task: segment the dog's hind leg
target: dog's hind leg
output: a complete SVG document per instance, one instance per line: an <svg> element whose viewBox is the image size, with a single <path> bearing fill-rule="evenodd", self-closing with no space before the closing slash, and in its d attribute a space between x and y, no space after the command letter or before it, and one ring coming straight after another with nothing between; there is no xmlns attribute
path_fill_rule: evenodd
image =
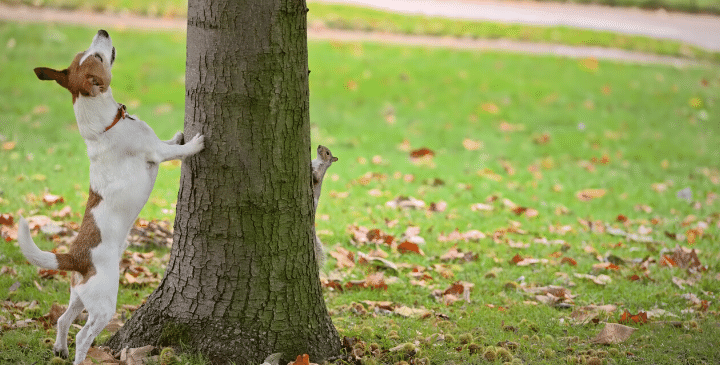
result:
<svg viewBox="0 0 720 365"><path fill-rule="evenodd" d="M94 340L106 326L110 321L115 311L115 303L105 303L92 309L88 308L89 316L87 322L80 332L76 335L76 343L75 360L74 364L81 364L85 359L88 351L92 345Z"/></svg>
<svg viewBox="0 0 720 365"><path fill-rule="evenodd" d="M54 354L63 358L67 358L69 355L67 344L68 331L70 326L77 316L81 313L84 308L85 307L74 289L72 289L71 292L70 301L67 309L57 321L57 331L56 340L53 348Z"/></svg>

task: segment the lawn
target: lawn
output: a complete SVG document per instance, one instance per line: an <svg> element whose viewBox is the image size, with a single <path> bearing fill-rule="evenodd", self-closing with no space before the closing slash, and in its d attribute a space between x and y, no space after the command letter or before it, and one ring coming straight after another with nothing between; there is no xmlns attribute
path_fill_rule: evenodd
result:
<svg viewBox="0 0 720 365"><path fill-rule="evenodd" d="M572 28L564 26L541 26L455 19L395 13L358 6L309 2L308 23L311 28L319 29L323 28L372 32L382 32L413 35L443 36L470 39L505 39L513 41L558 44L580 47L601 47L685 58L714 63L720 63L720 53L711 51L679 41L667 39L663 40L644 36L624 34L606 31ZM66 0L48 0L40 2L33 1L31 5L74 10L107 12L119 14L133 13L147 16L168 17L185 17L187 13L187 0L167 0L159 2L153 2L133 0L94 0L88 1ZM28 0L0 0L9 4L28 3ZM675 3L679 6L688 0L670 0L656 4ZM616 5L625 5L638 0L627 0Z"/></svg>
<svg viewBox="0 0 720 365"><path fill-rule="evenodd" d="M720 72L712 68L677 68L628 65L602 61L336 42L310 42L312 144L325 144L340 159L327 172L316 225L329 257L321 275L329 308L340 334L355 339L355 350L365 363L483 363L487 362L629 364L718 363L720 339L718 292L720 287L720 255L718 251L720 162ZM68 206L71 216L54 218L58 222L79 221L88 189L87 156L75 125L69 94L54 83L37 81L31 69L37 66L63 67L96 30L78 27L0 23L0 70L0 213L51 216ZM118 53L113 80L113 96L150 124L161 138L169 138L183 126L185 36L181 33L141 33L109 29ZM13 241L0 245L0 362L21 364L44 363L53 357L44 340L54 337L55 329L41 322L54 303L67 304L69 280L61 275L40 276L37 269L27 264ZM140 217L173 221L179 165L163 164L153 195ZM123 280L117 313L129 314L157 284L153 281L133 283ZM637 330L621 343L607 345L591 343L606 323L623 323ZM162 245L145 245L130 250L155 256L139 261L153 275L162 275L169 250ZM36 239L45 250L64 244L62 238L38 233ZM698 262L690 261L678 246L696 250ZM203 364L198 357L183 357L184 363ZM110 335L107 330L98 338L99 344ZM64 198L55 204L48 194Z"/></svg>

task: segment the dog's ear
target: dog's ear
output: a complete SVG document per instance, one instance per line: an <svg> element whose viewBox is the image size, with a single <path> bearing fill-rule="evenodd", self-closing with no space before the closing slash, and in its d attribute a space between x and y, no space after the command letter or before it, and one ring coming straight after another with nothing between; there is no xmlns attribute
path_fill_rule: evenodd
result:
<svg viewBox="0 0 720 365"><path fill-rule="evenodd" d="M53 80L62 86L66 88L68 87L69 79L69 73L67 69L60 71L53 69L45 67L39 67L34 69L36 76L41 80Z"/></svg>

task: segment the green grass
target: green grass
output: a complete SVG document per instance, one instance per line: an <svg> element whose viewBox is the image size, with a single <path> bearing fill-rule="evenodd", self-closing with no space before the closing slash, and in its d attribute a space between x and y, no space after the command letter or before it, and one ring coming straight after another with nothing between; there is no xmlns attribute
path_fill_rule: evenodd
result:
<svg viewBox="0 0 720 365"><path fill-rule="evenodd" d="M444 36L475 39L505 39L517 41L559 44L577 46L616 48L633 51L681 57L720 63L720 53L707 50L675 40L659 39L643 36L573 28L561 26L540 26L454 19L394 13L363 7L317 3L309 3L308 24L312 27L323 27L335 29L385 32L415 35ZM171 0L160 2L132 1L98 1L48 0L39 4L47 7L101 11L107 11L119 13L128 12L145 15L171 17L187 15L187 1ZM1 0L11 3L25 2L21 0Z"/></svg>
<svg viewBox="0 0 720 365"><path fill-rule="evenodd" d="M720 72L711 68L677 69L558 58L337 42L310 42L312 144L326 144L339 159L327 173L316 226L329 253L338 247L367 254L377 246L351 243L348 228L352 225L375 228L399 238L408 226L420 226L425 256L401 253L386 245L379 246L400 269L385 271L388 290L326 291L326 300L340 334L378 345L385 352L377 361L392 364L408 358L388 349L416 340L420 351L414 358L454 364L485 363L480 354L471 354L461 335L469 332L482 350L506 340L519 344L512 356L526 363L563 364L567 357L604 357L607 364L718 363L718 275L720 264L717 247L720 204L717 199L720 152ZM17 143L11 150L0 149L0 213L49 214L63 205L50 207L27 196L47 191L63 196L74 212L81 213L87 191L87 157L76 129L69 94L55 83L37 81L31 69L36 66L64 67L76 50L85 49L94 30L77 27L0 23L0 66L4 76L0 88L0 138ZM168 138L183 125L184 34L178 33L142 33L110 29L118 54L113 80L114 97L150 124L161 138ZM56 332L34 325L16 330L7 323L48 313L51 303L67 304L68 281L39 278L34 267L28 265L13 242L0 245L0 266L17 268L17 275L0 275L0 297L11 302L39 300L38 308L27 312L0 308L0 362L26 364L47 362L52 354L40 341ZM618 309L600 321L617 322L625 309L633 314L660 308L678 317L652 318L621 345L600 346L589 343L603 324L569 325L570 310L544 305L518 287L518 282L528 287L554 285L566 287L575 295L574 306L616 304ZM692 246L708 270L695 278L683 270L651 263L645 273L631 260L659 259L676 245L691 246L668 238L665 233L683 233L703 222L704 235ZM179 173L177 166L163 165L153 195L140 217L172 220ZM367 299L429 310L436 315L423 319L350 310ZM430 295L433 289L443 290L458 279L475 284L469 303L441 304ZM586 228L585 220L634 232L648 228L655 244L644 244ZM354 269L336 269L336 259L328 258L324 274L345 283L366 278L375 268L358 263ZM446 201L446 211L399 210L385 205L397 196L412 196L428 203ZM477 242L441 243L439 234L477 229L489 236ZM121 286L119 304L138 305L154 286ZM478 254L477 261L444 263L438 258L456 244L464 251ZM593 247L603 259L613 255L626 260L619 270L595 271L592 266L600 262L586 247ZM429 162L412 162L403 144L415 149L426 147L436 152ZM425 287L410 284L411 267L422 266L432 278ZM538 211L537 217L518 215L502 204L503 198ZM589 188L605 189L605 196L587 202L578 200L576 192ZM550 261L525 267L507 263L516 254ZM613 281L602 287L574 274L607 274ZM699 311L682 295L690 293L710 302L707 311ZM498 196L491 211L472 211L471 206L491 196ZM694 204L676 198L676 192L686 187L692 189ZM696 281L682 290L673 283L673 277ZM566 245L546 245L535 241L540 238L565 241ZM465 139L481 143L480 149L469 150L462 144ZM629 281L628 276L646 273L651 280ZM37 236L43 249L54 247L53 241ZM559 263L562 257L575 259L577 267ZM203 360L185 355L185 363L202 364ZM432 336L444 336L445 342L425 343ZM445 263L446 278L433 266ZM565 225L571 230L563 235L556 230ZM526 234L507 230L519 226ZM378 178L360 179L369 172ZM16 280L21 287L9 293ZM512 248L518 241L528 248ZM110 336L104 331L98 343Z"/></svg>
<svg viewBox="0 0 720 365"><path fill-rule="evenodd" d="M671 11L697 13L720 14L720 1L714 0L562 0L561 2L588 4L595 4L611 6L628 7L637 7L647 9L663 9ZM538 0L541 1L547 1L545 0ZM553 0L546 0L549 1L555 1Z"/></svg>
<svg viewBox="0 0 720 365"><path fill-rule="evenodd" d="M360 7L311 3L308 15L308 23L310 27L319 26L335 29L343 29L420 35L447 36L477 39L505 39L528 42L565 44L575 46L588 46L614 48L665 55L685 57L720 62L720 53L712 52L674 40L663 40L643 36L629 35L605 31L597 31L558 26L551 27L476 21L400 14Z"/></svg>
<svg viewBox="0 0 720 365"><path fill-rule="evenodd" d="M3 0L3 2L11 4L22 4L36 6L49 6L70 9L82 8L87 10L114 11L129 10L136 13L151 15L170 16L185 16L187 12L187 0L166 0L156 1L134 0L89 0L84 1L76 0ZM720 2L716 0L564 0L560 2L587 4L596 4L623 7L636 7L648 9L663 9L682 12L720 14ZM310 4L314 6L323 5L315 3Z"/></svg>

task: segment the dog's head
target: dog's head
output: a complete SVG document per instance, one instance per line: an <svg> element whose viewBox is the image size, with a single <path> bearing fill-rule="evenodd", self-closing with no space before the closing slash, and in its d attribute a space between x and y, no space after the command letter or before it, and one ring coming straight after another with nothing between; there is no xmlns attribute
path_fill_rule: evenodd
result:
<svg viewBox="0 0 720 365"><path fill-rule="evenodd" d="M109 34L104 30L99 30L94 37L90 46L86 51L77 54L68 68L61 71L45 67L39 67L34 69L35 73L40 80L54 80L63 87L69 90L73 97L73 104L79 95L88 96L96 96L108 90L111 82L111 69L115 59L115 49L112 44Z"/></svg>

